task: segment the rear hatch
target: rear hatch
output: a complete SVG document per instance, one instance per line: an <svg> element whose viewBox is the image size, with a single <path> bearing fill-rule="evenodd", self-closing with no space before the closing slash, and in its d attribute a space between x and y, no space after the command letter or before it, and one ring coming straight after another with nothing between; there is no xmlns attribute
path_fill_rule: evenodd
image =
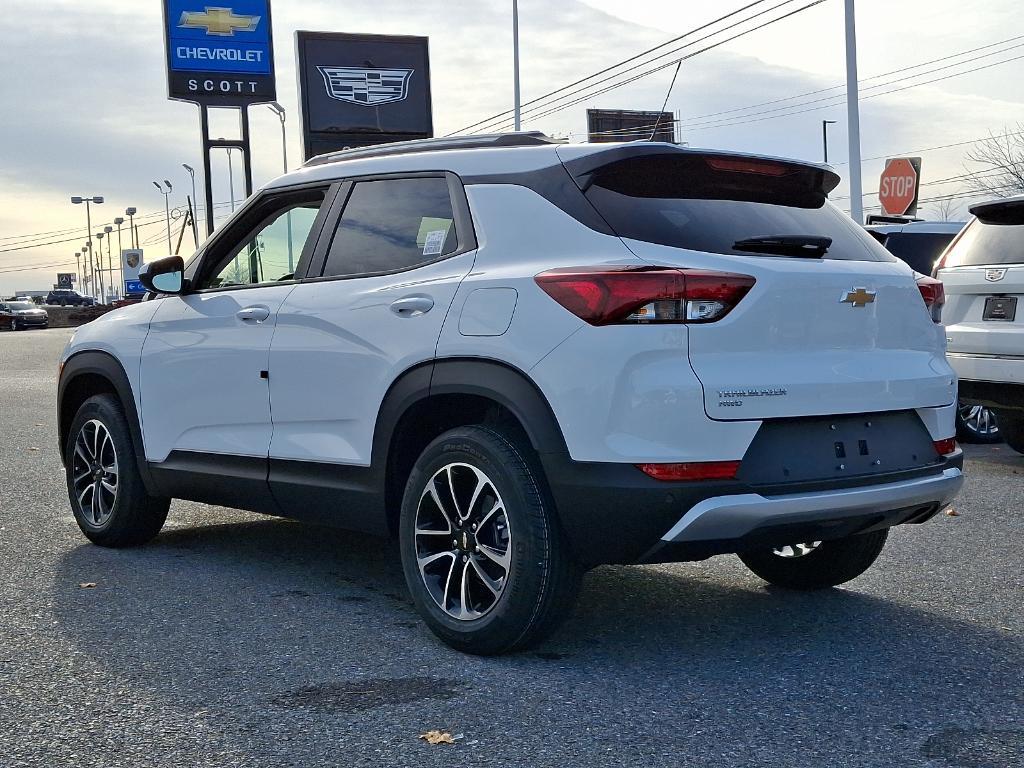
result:
<svg viewBox="0 0 1024 768"><path fill-rule="evenodd" d="M975 206L970 210L977 216L943 255L937 273L945 286L947 301L943 314L950 352L983 356L1024 357L1024 199L1012 199Z"/></svg>
<svg viewBox="0 0 1024 768"><path fill-rule="evenodd" d="M713 419L744 420L850 413L872 413L948 405L955 399L955 377L945 360L941 326L933 322L911 270L825 199L839 178L827 167L734 155L701 153L662 145L651 145L600 165L566 162L590 201L638 257L652 264L743 274L756 278L754 286L727 315L713 322L688 325L689 360L703 387L706 412Z"/></svg>

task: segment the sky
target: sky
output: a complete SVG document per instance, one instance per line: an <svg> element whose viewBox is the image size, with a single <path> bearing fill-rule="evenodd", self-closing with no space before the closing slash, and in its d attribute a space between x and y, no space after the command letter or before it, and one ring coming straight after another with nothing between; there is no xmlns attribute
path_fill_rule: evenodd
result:
<svg viewBox="0 0 1024 768"><path fill-rule="evenodd" d="M87 236L84 207L70 205L70 195L104 195L106 204L92 207L94 232L132 205L139 209L140 235L149 260L168 253L162 198L151 181L172 181L171 207L178 209L192 189L183 162L201 169L198 111L194 105L167 100L159 0L4 0L5 12L0 18L0 97L6 107L0 131L0 296L51 287L57 271L74 271L74 256ZM856 0L864 191L874 193L885 157L913 154L922 156L922 198L962 193L961 181L941 181L964 173L965 142L1013 129L1024 101L1024 57L1024 34L1015 0ZM846 112L842 96L845 68L843 1L827 1L684 61L666 109L679 114L681 139L695 146L822 160L821 120L829 119L829 158L845 179L832 197L848 206ZM293 38L296 29L429 36L435 132L440 136L512 108L511 0L275 0L273 11L279 101L287 111L289 166L300 163ZM752 0L643 0L519 0L523 102L527 102L742 7ZM523 127L585 141L586 107L657 110L673 77L671 67L555 113L527 116ZM282 172L281 135L277 117L265 106L251 107L254 177L257 187ZM218 223L231 212L225 153L214 153L214 185ZM678 42L691 52L725 39L723 32L695 43L710 30ZM237 119L225 113L215 118L214 132L227 136L237 132ZM968 198L953 200L956 216L965 217ZM236 197L241 200L240 168L235 167ZM794 11L812 0L798 0L785 7ZM934 204L923 204L923 214L936 216ZM171 222L177 239L181 220ZM878 204L870 193L864 205Z"/></svg>

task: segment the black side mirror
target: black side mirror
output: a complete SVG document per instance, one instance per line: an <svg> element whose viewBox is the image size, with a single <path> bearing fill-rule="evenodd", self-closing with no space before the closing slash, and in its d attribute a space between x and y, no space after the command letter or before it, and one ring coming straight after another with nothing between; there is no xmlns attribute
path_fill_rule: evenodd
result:
<svg viewBox="0 0 1024 768"><path fill-rule="evenodd" d="M143 265L139 272L139 280L148 291L160 294L181 294L185 288L184 269L184 263L182 258L178 256L169 256Z"/></svg>

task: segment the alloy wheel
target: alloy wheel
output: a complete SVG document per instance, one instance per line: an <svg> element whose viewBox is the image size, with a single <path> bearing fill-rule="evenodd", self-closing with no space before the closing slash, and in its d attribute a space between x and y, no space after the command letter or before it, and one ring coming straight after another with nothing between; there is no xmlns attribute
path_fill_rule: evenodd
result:
<svg viewBox="0 0 1024 768"><path fill-rule="evenodd" d="M815 551L823 543L820 541L807 542L795 544L773 549L772 553L780 557L789 559L803 557Z"/></svg>
<svg viewBox="0 0 1024 768"><path fill-rule="evenodd" d="M478 619L495 607L507 585L511 563L512 535L505 506L492 480L478 468L464 463L450 463L437 471L427 482L418 503L415 521L415 547L418 571L431 598L450 617L463 621Z"/></svg>
<svg viewBox="0 0 1024 768"><path fill-rule="evenodd" d="M998 434L999 429L995 415L989 408L977 404L959 403L959 415L962 426L973 435L982 438L993 437Z"/></svg>
<svg viewBox="0 0 1024 768"><path fill-rule="evenodd" d="M89 523L97 527L104 525L111 516L117 498L118 480L118 462L115 447L109 431L101 421L93 419L83 424L75 441L72 465L72 475L74 491L83 515Z"/></svg>

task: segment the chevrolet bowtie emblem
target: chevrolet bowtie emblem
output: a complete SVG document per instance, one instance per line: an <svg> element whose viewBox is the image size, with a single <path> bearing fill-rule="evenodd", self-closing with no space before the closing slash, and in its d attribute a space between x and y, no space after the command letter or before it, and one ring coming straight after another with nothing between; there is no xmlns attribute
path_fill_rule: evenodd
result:
<svg viewBox="0 0 1024 768"><path fill-rule="evenodd" d="M876 292L860 287L844 293L844 297L840 299L840 303L848 303L855 307L863 307L875 301Z"/></svg>
<svg viewBox="0 0 1024 768"><path fill-rule="evenodd" d="M204 12L183 12L178 26L182 28L205 28L207 35L233 36L236 31L254 32L260 20L261 16L238 15L234 13L232 9L221 7L205 7Z"/></svg>

